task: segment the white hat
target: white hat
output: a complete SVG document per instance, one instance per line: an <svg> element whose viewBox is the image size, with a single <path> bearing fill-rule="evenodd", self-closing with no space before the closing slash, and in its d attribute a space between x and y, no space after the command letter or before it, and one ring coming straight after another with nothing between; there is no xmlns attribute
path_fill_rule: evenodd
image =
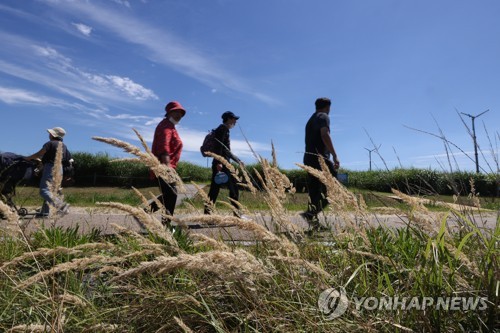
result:
<svg viewBox="0 0 500 333"><path fill-rule="evenodd" d="M56 128L48 129L46 130L55 138L63 138L66 133L64 129L60 127L54 127Z"/></svg>

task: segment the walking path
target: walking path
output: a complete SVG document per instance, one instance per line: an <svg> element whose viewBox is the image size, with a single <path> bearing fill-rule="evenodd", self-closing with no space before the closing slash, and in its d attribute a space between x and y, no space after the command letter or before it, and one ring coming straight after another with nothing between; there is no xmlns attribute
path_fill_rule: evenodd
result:
<svg viewBox="0 0 500 333"><path fill-rule="evenodd" d="M55 216L48 218L35 218L33 214L25 216L22 220L28 234L42 227L50 227L77 228L81 234L87 233L94 229L98 229L103 234L116 234L113 224L138 232L144 232L145 230L135 217L114 209L100 208L89 208L71 207L68 216ZM351 224L370 227L384 226L391 228L400 228L408 225L408 219L402 215L373 213L362 221L352 215L342 216L329 213L328 216L321 216L321 223L332 228L333 232ZM199 223L199 215L189 214L176 215L176 217L188 222L186 224L192 232L202 233L219 239L241 241L250 241L255 239L253 232L245 231L227 224L223 226L208 226ZM497 212L482 213L469 214L468 219L474 221L480 228L495 229L499 216ZM276 226L268 212L246 216L250 219L272 231L276 231ZM308 229L309 224L296 212L288 217L288 221L304 231ZM178 195L177 205L181 203L184 199L193 197L197 192L196 186L186 183L186 192ZM448 227L458 227L457 216L449 216L447 220ZM431 226L437 230L441 221L438 217L431 219L435 225ZM156 218L160 218L158 213Z"/></svg>
<svg viewBox="0 0 500 333"><path fill-rule="evenodd" d="M141 233L145 230L136 218L128 214L91 212L71 213L63 217L43 218L26 217L23 221L28 234L42 227L54 227L73 228L78 227L80 233L87 233L94 229L98 229L103 234L116 234L113 224ZM354 216L343 217L332 215L322 216L321 223L332 228L332 232L354 223L361 227L372 227L383 226L391 228L401 228L408 225L408 218L399 215L372 214L364 222L356 221ZM185 221L191 232L202 233L218 239L241 241L248 241L255 240L253 232L244 231L237 227L226 224L222 226L209 226L199 223L199 215L184 214L175 216ZM494 229L498 218L496 214L490 213L481 215L477 214L469 216L469 220L473 220L480 228L489 229ZM259 224L266 226L269 230L274 231L275 226L270 215L262 214L246 216ZM299 214L289 216L288 220L304 231L308 229L308 224ZM458 226L457 217L451 216L446 220L449 227L454 228ZM436 218L433 227L438 230L441 221Z"/></svg>

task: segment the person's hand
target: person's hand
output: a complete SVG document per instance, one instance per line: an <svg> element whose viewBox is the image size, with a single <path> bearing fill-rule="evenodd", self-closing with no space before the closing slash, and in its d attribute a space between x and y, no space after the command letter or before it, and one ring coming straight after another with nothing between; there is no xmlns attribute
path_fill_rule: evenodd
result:
<svg viewBox="0 0 500 333"><path fill-rule="evenodd" d="M217 164L216 168L218 169L216 170L220 172L221 170L222 172L223 166L222 164Z"/></svg>
<svg viewBox="0 0 500 333"><path fill-rule="evenodd" d="M160 156L160 163L167 165L169 165L170 161L170 159L168 155L168 154L165 153Z"/></svg>
<svg viewBox="0 0 500 333"><path fill-rule="evenodd" d="M340 165L340 161L336 158L334 160L334 167L336 170L339 169Z"/></svg>

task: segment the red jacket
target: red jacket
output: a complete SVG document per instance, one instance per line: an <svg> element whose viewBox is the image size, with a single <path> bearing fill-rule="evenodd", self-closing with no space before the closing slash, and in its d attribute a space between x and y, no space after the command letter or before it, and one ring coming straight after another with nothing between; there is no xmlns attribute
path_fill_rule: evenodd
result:
<svg viewBox="0 0 500 333"><path fill-rule="evenodd" d="M152 152L159 160L161 155L168 154L170 160L170 164L169 166L175 169L179 161L183 145L179 135L174 125L165 117L157 126L155 132L152 145Z"/></svg>

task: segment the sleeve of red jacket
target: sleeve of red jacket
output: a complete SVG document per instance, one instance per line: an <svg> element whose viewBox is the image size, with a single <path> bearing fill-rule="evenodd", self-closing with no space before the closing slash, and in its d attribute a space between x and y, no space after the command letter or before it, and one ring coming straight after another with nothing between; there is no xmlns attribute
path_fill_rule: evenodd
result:
<svg viewBox="0 0 500 333"><path fill-rule="evenodd" d="M161 129L159 129L159 131L155 137L155 149L154 154L159 157L160 156L164 154L170 154L169 142L170 142L172 134L172 132L169 128L165 127Z"/></svg>

